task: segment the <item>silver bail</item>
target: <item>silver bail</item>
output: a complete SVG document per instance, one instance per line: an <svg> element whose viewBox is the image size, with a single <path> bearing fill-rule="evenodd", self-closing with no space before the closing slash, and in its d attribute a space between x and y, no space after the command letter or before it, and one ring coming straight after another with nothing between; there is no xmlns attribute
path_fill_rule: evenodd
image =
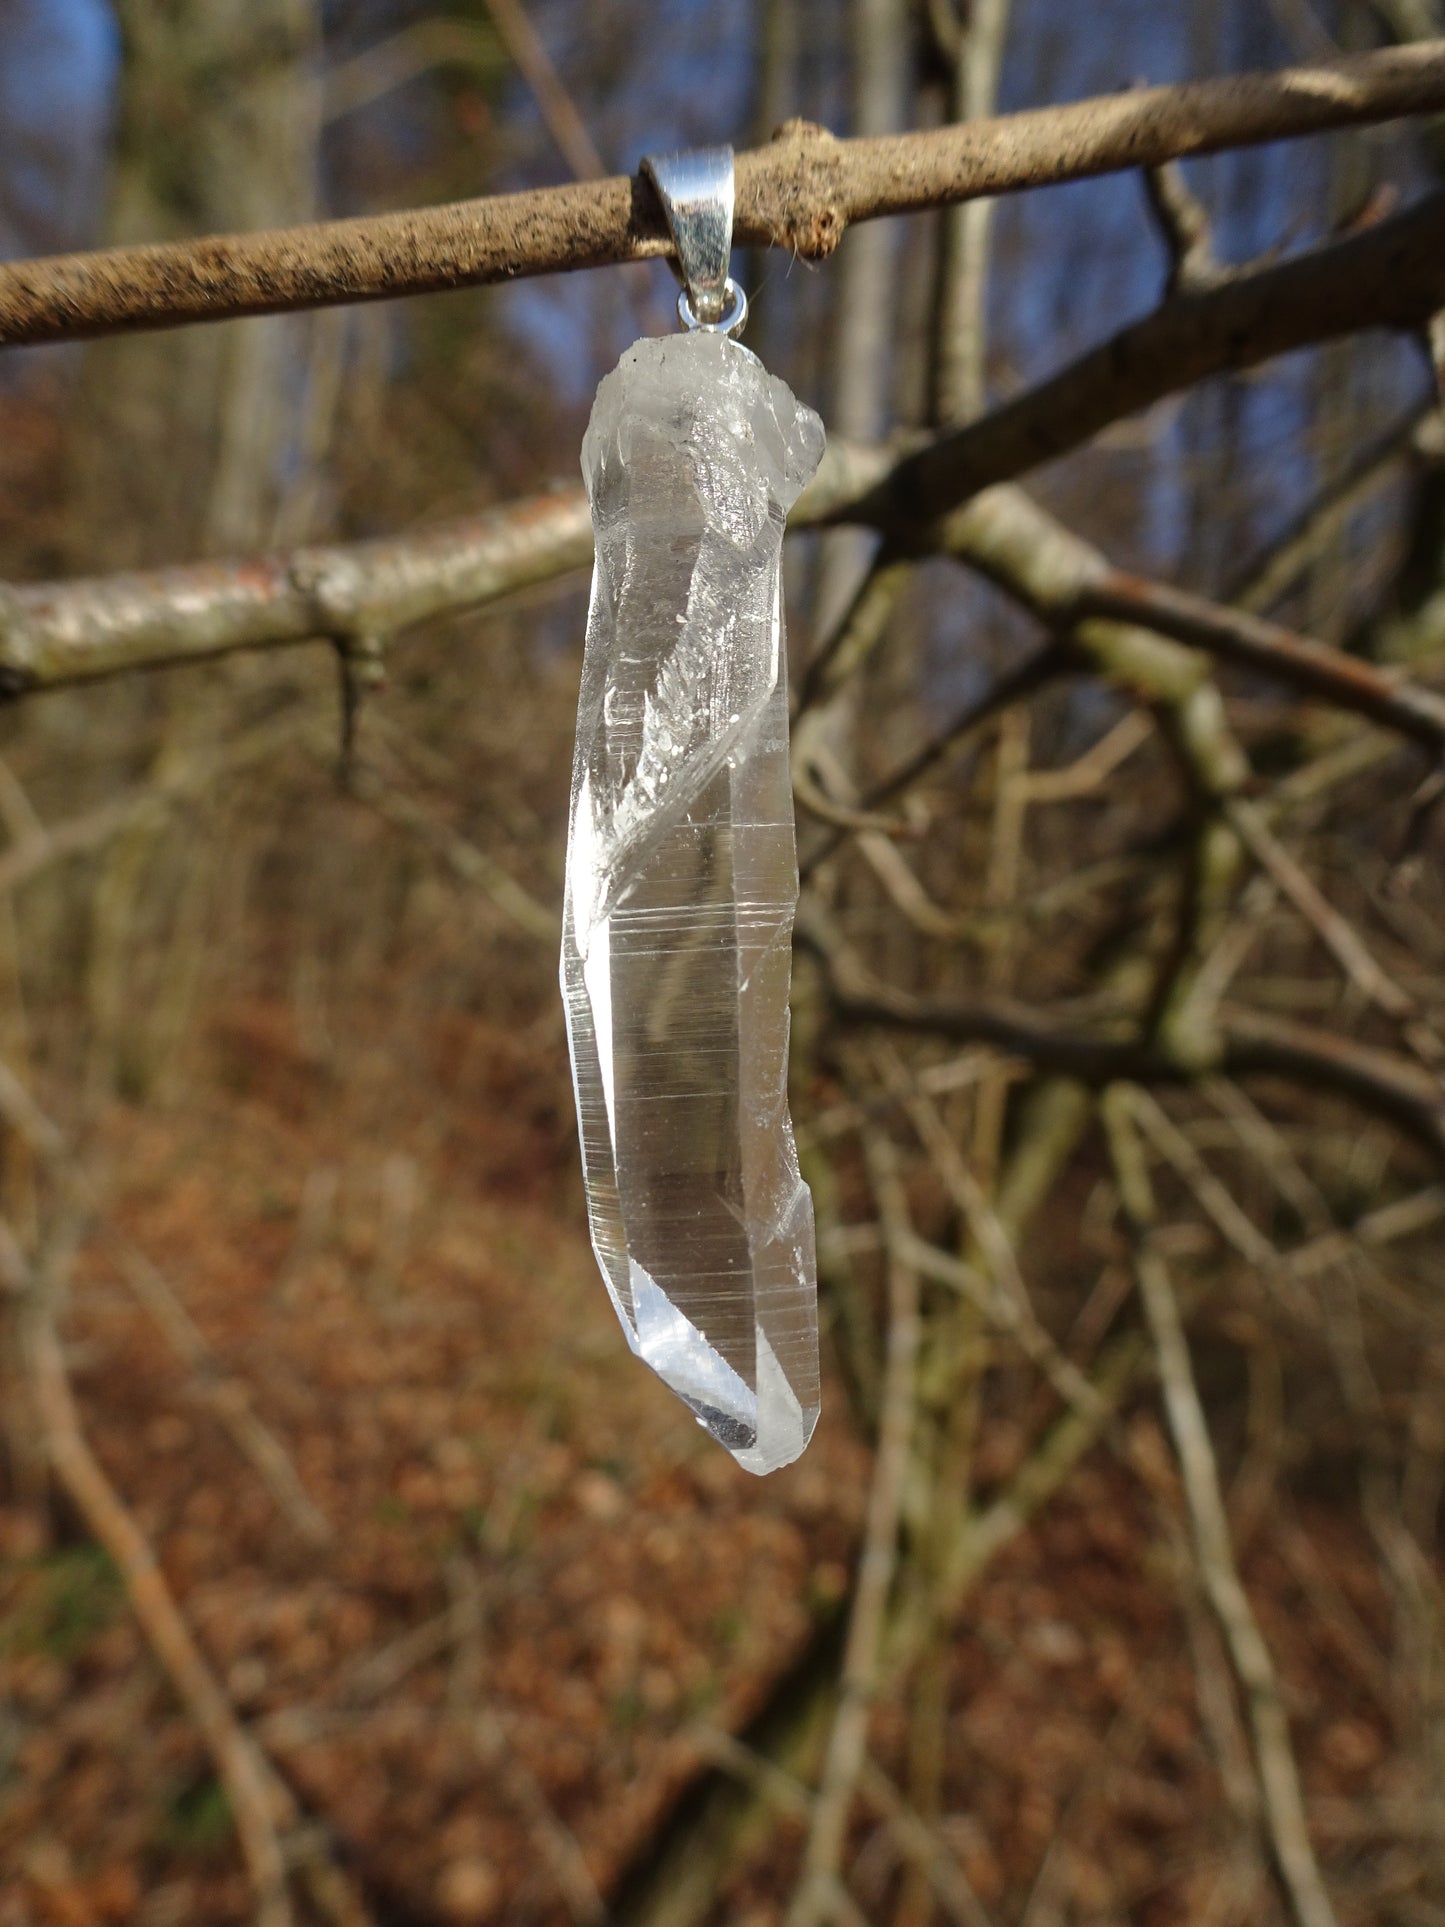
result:
<svg viewBox="0 0 1445 1927"><path fill-rule="evenodd" d="M659 155L644 156L641 165L659 195L677 253L682 288L678 304L679 316L685 328L736 335L745 323L748 301L729 273L734 211L734 155L730 145Z"/></svg>

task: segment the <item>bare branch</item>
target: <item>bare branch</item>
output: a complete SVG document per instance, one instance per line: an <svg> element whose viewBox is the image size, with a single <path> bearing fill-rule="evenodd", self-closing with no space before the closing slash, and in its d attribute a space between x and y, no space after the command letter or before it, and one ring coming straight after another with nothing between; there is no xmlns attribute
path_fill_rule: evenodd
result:
<svg viewBox="0 0 1445 1927"><path fill-rule="evenodd" d="M1119 1087L1106 1093L1103 1109L1120 1195L1133 1240L1135 1272L1158 1363L1167 1417L1180 1465L1201 1579L1244 1691L1270 1836L1285 1891L1298 1927L1335 1927L1335 1917L1311 1846L1285 1709L1273 1662L1238 1575L1213 1449L1194 1375L1190 1349L1169 1272L1153 1238L1153 1201L1147 1166L1133 1122L1130 1091Z"/></svg>
<svg viewBox="0 0 1445 1927"><path fill-rule="evenodd" d="M1345 471L1305 504L1281 538L1271 544L1266 554L1247 566L1220 598L1226 603L1259 615L1275 605L1322 552L1338 539L1356 513L1397 466L1408 457L1430 425L1438 420L1432 400L1416 404L1358 451Z"/></svg>
<svg viewBox="0 0 1445 1927"><path fill-rule="evenodd" d="M366 107L379 98L436 69L451 68L489 78L499 65L500 53L497 35L480 24L432 15L416 21L330 67L322 81L324 120L330 123Z"/></svg>
<svg viewBox="0 0 1445 1927"><path fill-rule="evenodd" d="M1445 46L1438 39L1340 61L1123 94L931 131L842 142L804 122L789 123L769 147L738 155L735 233L739 246L775 245L812 259L826 256L853 222L1334 128L1438 111L1445 103ZM0 269L0 346L61 339L400 296L665 255L670 247L654 196L639 177L613 179L306 227L8 264Z"/></svg>
<svg viewBox="0 0 1445 1927"><path fill-rule="evenodd" d="M1173 587L1112 570L1080 593L1079 611L1138 623L1345 709L1416 740L1438 756L1445 747L1445 699L1377 668L1370 662L1299 635L1275 623Z"/></svg>
<svg viewBox="0 0 1445 1927"><path fill-rule="evenodd" d="M984 412L987 384L986 308L993 202L980 197L945 215L941 239L935 379L935 419L954 422L971 419ZM995 113L1012 0L970 0L966 27L959 33L953 53L952 110L961 123L980 122Z"/></svg>
<svg viewBox="0 0 1445 1927"><path fill-rule="evenodd" d="M1124 576L1077 539L1041 545L1040 536L1059 527L1016 492L983 486L1061 453L1127 411L1206 375L1353 326L1388 321L1402 299L1391 262L1402 250L1445 301L1445 197L1445 192L1398 219L1290 262L1248 271L1214 294L1175 299L1144 322L977 424L903 452L836 441L793 515L795 525L856 520L897 527L911 548L943 544L1019 596L1046 621L1072 626L1086 610L1079 597L1129 596L1133 615L1336 699L1424 740L1435 741L1441 703L1391 689L1380 673L1266 625L1223 617L1209 604ZM581 491L551 492L431 530L359 544L90 580L0 589L0 691L18 693L161 664L202 660L242 648L289 647L310 638L389 634L432 615L484 603L586 566L591 554L590 517ZM805 678L804 707L831 694L874 644L908 565L892 556L866 586L854 616ZM916 517L949 508L979 490L942 528L920 530ZM1143 633L1135 621L1124 657L1137 658ZM1156 640L1148 654L1160 665L1168 649Z"/></svg>
<svg viewBox="0 0 1445 1927"><path fill-rule="evenodd" d="M0 602L0 686L10 693L94 679L138 668L204 660L244 648L284 648L313 638L381 634L443 612L473 606L587 565L591 556L591 524L582 492L550 493L425 532L241 561L194 565L12 590Z"/></svg>
<svg viewBox="0 0 1445 1927"><path fill-rule="evenodd" d="M47 1454L57 1480L117 1569L133 1609L156 1656L200 1732L228 1798L256 1899L258 1927L290 1927L293 1917L280 1838L280 1826L295 1822L294 1806L253 1741L246 1734L177 1607L150 1546L101 1467L85 1437L52 1315L44 1308L28 1319L27 1350L35 1403L43 1429Z"/></svg>
<svg viewBox="0 0 1445 1927"><path fill-rule="evenodd" d="M303 1540L314 1547L329 1546L335 1540L332 1525L306 1491L293 1464L279 1440L255 1411L249 1387L238 1377L230 1373L188 1313L166 1278L140 1249L114 1227L107 1227L117 1266L129 1288L192 1374L199 1391L238 1447L257 1470L280 1511Z"/></svg>
<svg viewBox="0 0 1445 1927"><path fill-rule="evenodd" d="M526 80L556 146L579 181L606 177L606 168L575 105L520 0L485 0L487 9L516 66Z"/></svg>
<svg viewBox="0 0 1445 1927"><path fill-rule="evenodd" d="M788 1916L789 1927L809 1927L838 1915L839 1870L853 1798L865 1760L869 1715L878 1686L886 1615L897 1558L897 1541L914 1424L916 1363L919 1344L919 1280L909 1252L912 1227L894 1146L876 1126L863 1131L863 1143L884 1237L888 1279L888 1337L877 1450L843 1664L839 1697L806 1846L802 1879Z"/></svg>
<svg viewBox="0 0 1445 1927"><path fill-rule="evenodd" d="M1109 424L1213 375L1252 368L1280 354L1373 328L1417 330L1445 303L1445 191L1436 191L1390 219L1280 262L1268 262L1239 270L1215 288L1176 296L1040 384L973 424L942 435L904 461L879 493L856 510L904 544L922 528L989 484L1013 478L1085 444Z"/></svg>
<svg viewBox="0 0 1445 1927"><path fill-rule="evenodd" d="M1333 1091L1391 1119L1445 1159L1445 1093L1438 1079L1423 1068L1402 1058L1334 1034L1230 1005L1222 1013L1226 1041L1221 1071L1234 1078L1272 1074L1311 1088Z"/></svg>
<svg viewBox="0 0 1445 1927"><path fill-rule="evenodd" d="M875 979L844 946L816 906L804 901L795 927L797 943L819 957L834 1015L845 1024L927 1033L964 1043L985 1044L1046 1071L1097 1088L1119 1079L1150 1085L1185 1084L1215 1072L1231 1077L1278 1076L1309 1089L1334 1092L1394 1122L1445 1161L1445 1094L1436 1078L1414 1062L1334 1034L1232 1005L1221 1010L1217 1057L1206 1062L1170 1054L1162 1043L1066 1028L1052 1017L1006 999L946 1000L916 996Z"/></svg>
<svg viewBox="0 0 1445 1927"><path fill-rule="evenodd" d="M1168 250L1170 263L1166 289L1170 295L1200 291L1219 282L1224 277L1213 253L1211 223L1206 209L1191 190L1178 163L1173 161L1145 170L1144 179L1150 211Z"/></svg>
<svg viewBox="0 0 1445 1927"><path fill-rule="evenodd" d="M561 924L557 913L538 901L481 847L432 815L424 806L397 784L362 778L352 786L352 793L400 830L416 839L461 881L482 891L508 920L527 935L552 947L560 938Z"/></svg>
<svg viewBox="0 0 1445 1927"><path fill-rule="evenodd" d="M43 1110L7 1065L0 1061L0 1116L44 1163L53 1168L72 1197L98 1217L122 1277L177 1355L193 1372L198 1390L240 1451L251 1461L280 1510L303 1539L315 1547L329 1543L333 1535L329 1522L306 1492L281 1442L255 1411L248 1386L231 1374L185 1310L169 1283L138 1247L100 1211L92 1186L76 1163L65 1133Z"/></svg>
<svg viewBox="0 0 1445 1927"><path fill-rule="evenodd" d="M1340 913L1273 834L1258 809L1236 798L1230 805L1230 816L1257 862L1316 933L1361 995L1401 1025L1405 1039L1422 1061L1438 1067L1445 1058L1445 1048L1425 1020L1415 999L1384 970L1349 920Z"/></svg>

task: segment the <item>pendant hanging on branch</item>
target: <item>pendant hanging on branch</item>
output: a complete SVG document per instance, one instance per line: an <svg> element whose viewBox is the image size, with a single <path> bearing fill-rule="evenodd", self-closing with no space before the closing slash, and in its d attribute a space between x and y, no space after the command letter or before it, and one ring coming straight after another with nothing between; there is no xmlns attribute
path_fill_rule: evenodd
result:
<svg viewBox="0 0 1445 1927"><path fill-rule="evenodd" d="M812 1202L800 1176L787 1103L791 931L798 887L788 748L787 666L780 585L784 517L816 469L825 443L821 421L733 337L746 320L747 300L728 274L734 200L731 148L648 159L680 255L682 336L638 341L600 385L581 453L596 542L573 774L561 967L593 1245L629 1343L747 1470L764 1474L799 1456L818 1417L818 1342Z"/></svg>

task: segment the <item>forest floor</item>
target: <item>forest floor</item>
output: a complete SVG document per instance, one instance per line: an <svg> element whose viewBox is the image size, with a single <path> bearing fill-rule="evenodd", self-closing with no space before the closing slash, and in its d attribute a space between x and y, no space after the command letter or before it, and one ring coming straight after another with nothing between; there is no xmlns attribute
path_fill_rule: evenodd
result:
<svg viewBox="0 0 1445 1927"><path fill-rule="evenodd" d="M626 1351L589 1251L555 1049L481 1021L446 1026L427 1079L402 1078L384 1056L341 1086L300 1047L289 1006L255 1000L211 1022L208 1073L180 1103L110 1108L96 1135L110 1218L153 1263L284 1449L331 1536L309 1543L220 1422L206 1382L177 1357L126 1282L126 1248L98 1232L81 1252L65 1322L85 1425L235 1706L359 1881L378 1922L567 1921L558 1873L578 1851L603 1895L655 1833L705 1753L700 1728L738 1730L848 1588L870 1465L834 1384L813 1446L798 1465L762 1483L738 1471ZM1219 1919L1276 1917L1247 1816L1232 1812L1198 1710L1199 1622L1164 1565L1148 1500L1103 1451L989 1570L947 1646L938 1680L947 1708L941 1832L991 1919L1195 1921L1230 1880L1239 1891ZM20 1489L0 1509L0 1927L245 1922L251 1906L224 1799L199 1739L138 1632L114 1573L77 1524ZM1283 1675L1323 1855L1343 1879L1399 1836L1385 1605L1352 1490L1254 1532L1245 1575ZM779 1921L801 1834L795 1817L717 1915L753 1927ZM862 1822L856 1890L870 1917L889 1918L899 1870L889 1835ZM879 1713L878 1756L907 1778L907 1707Z"/></svg>

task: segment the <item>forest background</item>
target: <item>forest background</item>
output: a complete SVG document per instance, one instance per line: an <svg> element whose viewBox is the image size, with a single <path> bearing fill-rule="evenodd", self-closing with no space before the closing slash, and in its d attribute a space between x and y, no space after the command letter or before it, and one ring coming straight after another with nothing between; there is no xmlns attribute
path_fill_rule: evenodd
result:
<svg viewBox="0 0 1445 1927"><path fill-rule="evenodd" d="M1445 742L1445 329L1383 285L1401 221L1445 262L1440 124L1424 115L855 226L830 257L740 252L753 348L826 418L840 462L903 431L943 438L948 514L821 530L806 509L788 546L803 896L794 980L794 1116L819 1215L827 1404L809 1454L763 1485L739 1472L627 1355L588 1249L554 958L586 569L548 530L570 492L502 525L475 517L574 483L593 388L631 339L673 325L667 269L640 263L417 299L4 352L0 397L0 666L21 697L0 714L0 1923L376 1921L1087 1922L1445 1922L1445 1679L1438 1534L1445 1455L1442 746ZM1445 35L1436 0L971 1L479 0L438 10L397 0L0 0L0 252L9 257L281 225L634 171L643 152L721 141L757 146L790 117L878 135L1158 84L1367 55ZM39 688L8 637L74 617L80 657L129 593L119 571L417 535L462 517L456 553L504 525L529 566L421 622ZM1304 295L1280 277L1313 249L1326 266Z"/></svg>

